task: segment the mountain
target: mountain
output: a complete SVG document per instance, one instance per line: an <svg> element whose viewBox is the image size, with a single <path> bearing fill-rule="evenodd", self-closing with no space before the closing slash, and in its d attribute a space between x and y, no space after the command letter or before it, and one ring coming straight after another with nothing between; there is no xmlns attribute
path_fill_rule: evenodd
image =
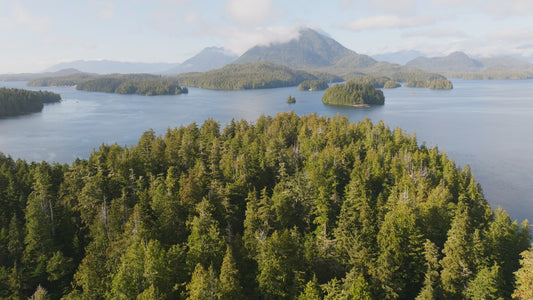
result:
<svg viewBox="0 0 533 300"><path fill-rule="evenodd" d="M166 74L177 74L191 72L204 72L223 67L228 64L232 63L239 56L223 48L219 47L209 47L204 49L196 55L183 62L183 63L171 69L165 71Z"/></svg>
<svg viewBox="0 0 533 300"><path fill-rule="evenodd" d="M123 62L107 60L76 60L78 61L66 62L57 64L46 69L44 72L54 72L63 69L73 68L83 72L101 74L105 74L120 73L124 74L139 73L145 73L160 74L170 69L177 67L180 64L174 63L149 63L127 62Z"/></svg>
<svg viewBox="0 0 533 300"><path fill-rule="evenodd" d="M285 65L292 68L301 69L319 69L334 66L343 60L357 61L356 66L367 66L375 64L377 62L368 56L359 54L346 48L342 45L333 39L312 29L306 28L299 31L299 37L284 43L274 43L267 46L258 45L250 49L237 59L234 63L244 63L264 61Z"/></svg>
<svg viewBox="0 0 533 300"><path fill-rule="evenodd" d="M418 57L423 56L423 53L419 51L415 50L402 50L404 51L400 51L389 53L384 53L380 54L372 55L372 58L378 61L383 61L395 64L398 64L403 65L412 60Z"/></svg>
<svg viewBox="0 0 533 300"><path fill-rule="evenodd" d="M447 72L477 72L483 70L483 65L481 62L471 58L463 52L454 52L447 56L443 57L434 57L430 58L424 57L419 57L410 61L406 63L406 67L407 66L415 67L428 72L446 73Z"/></svg>
<svg viewBox="0 0 533 300"><path fill-rule="evenodd" d="M484 76L495 78L511 78L513 73L520 74L526 71L533 71L533 64L527 62L514 57L506 56L487 58L482 58L474 59L462 52L456 52L444 57L434 57L430 58L424 57L419 57L408 62L405 66L412 66L430 72L458 75L458 73L490 73L491 76Z"/></svg>

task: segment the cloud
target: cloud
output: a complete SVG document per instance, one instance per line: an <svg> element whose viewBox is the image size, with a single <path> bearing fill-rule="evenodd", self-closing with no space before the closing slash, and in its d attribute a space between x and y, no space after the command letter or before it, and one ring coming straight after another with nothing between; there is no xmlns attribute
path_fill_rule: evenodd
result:
<svg viewBox="0 0 533 300"><path fill-rule="evenodd" d="M417 6L416 5L417 0L374 0L370 1L364 0L340 0L341 6L344 7L354 7L370 6L375 9L378 9L382 11L392 12L396 14L407 14L412 13L412 8Z"/></svg>
<svg viewBox="0 0 533 300"><path fill-rule="evenodd" d="M490 0L483 6L489 9L488 11L497 17L522 16L529 15L533 15L533 1L529 0L509 0L505 1L495 0Z"/></svg>
<svg viewBox="0 0 533 300"><path fill-rule="evenodd" d="M299 37L299 33L300 27L289 28L283 27L259 27L251 29L243 29L240 27L232 27L228 28L216 27L217 28L212 28L210 34L221 37L225 42L225 47L235 53L239 54L243 53L252 47L258 45L268 45L274 43L283 43Z"/></svg>
<svg viewBox="0 0 533 300"><path fill-rule="evenodd" d="M22 6L18 4L14 4L12 8L10 14L6 17L0 18L0 28L6 29L10 29L18 27L22 27L34 33L42 33L46 32L53 22L50 18L46 17L39 17L32 15Z"/></svg>
<svg viewBox="0 0 533 300"><path fill-rule="evenodd" d="M433 29L417 31L408 32L403 34L402 36L405 37L413 37L434 38L462 38L467 37L467 34L461 31L453 29L443 28L441 29Z"/></svg>
<svg viewBox="0 0 533 300"><path fill-rule="evenodd" d="M258 0L254 1L248 0L228 0L225 7L224 12L232 18L236 22L244 25L257 24L261 23L271 16L272 10L272 0Z"/></svg>
<svg viewBox="0 0 533 300"><path fill-rule="evenodd" d="M394 15L383 15L374 17L366 18L362 18L355 21L342 26L346 29L354 31L359 31L373 29L388 29L399 28L416 27L429 24L434 23L435 19L433 17L425 15L420 16L408 17L401 17Z"/></svg>
<svg viewBox="0 0 533 300"><path fill-rule="evenodd" d="M98 17L102 20L109 20L113 18L114 16L115 6L111 3L106 3L104 8L101 9L98 13Z"/></svg>

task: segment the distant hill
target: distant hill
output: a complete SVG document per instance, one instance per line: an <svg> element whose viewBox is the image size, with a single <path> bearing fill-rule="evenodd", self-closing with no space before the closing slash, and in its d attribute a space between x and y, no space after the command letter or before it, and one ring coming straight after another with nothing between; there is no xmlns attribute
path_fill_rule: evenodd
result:
<svg viewBox="0 0 533 300"><path fill-rule="evenodd" d="M76 74L81 73L78 69L69 68L63 69L53 72L37 73L29 73L7 74L0 74L0 81L29 81L38 79L42 78L59 77L72 75Z"/></svg>
<svg viewBox="0 0 533 300"><path fill-rule="evenodd" d="M305 71L297 70L281 65L268 62L256 62L252 63L231 64L219 69L201 73L190 73L182 74L177 76L180 84L187 86L191 86L209 89L222 89L227 90L250 89L272 88L292 86L296 86L306 80L312 80L319 79L317 76Z"/></svg>
<svg viewBox="0 0 533 300"><path fill-rule="evenodd" d="M183 63L175 67L165 71L166 74L176 74L192 72L203 72L212 70L220 68L226 65L231 63L237 59L237 55L223 48L217 47L209 47L204 49L196 55L183 62Z"/></svg>
<svg viewBox="0 0 533 300"><path fill-rule="evenodd" d="M452 72L474 72L483 70L483 65L481 62L471 58L462 52L454 52L447 56L443 57L434 57L430 58L424 57L419 57L410 61L405 64L409 66L415 67L428 72L435 72L439 73Z"/></svg>
<svg viewBox="0 0 533 300"><path fill-rule="evenodd" d="M382 61L391 63L396 64L404 65L408 62L418 57L423 56L423 53L419 51L415 50L403 50L405 51L400 51L389 53L384 53L370 56L374 59L378 61Z"/></svg>
<svg viewBox="0 0 533 300"><path fill-rule="evenodd" d="M513 57L507 56L488 58L484 58L474 59L462 52L456 52L444 57L434 57L430 58L424 57L419 57L408 62L406 66L415 67L425 71L439 73L449 77L455 77L469 79L512 79L529 78L533 77L533 64L527 62Z"/></svg>
<svg viewBox="0 0 533 300"><path fill-rule="evenodd" d="M178 63L150 63L128 62L123 62L107 60L78 60L76 61L60 63L46 69L44 72L54 72L62 69L73 68L88 73L105 74L122 73L120 74L143 73L160 74L179 65Z"/></svg>

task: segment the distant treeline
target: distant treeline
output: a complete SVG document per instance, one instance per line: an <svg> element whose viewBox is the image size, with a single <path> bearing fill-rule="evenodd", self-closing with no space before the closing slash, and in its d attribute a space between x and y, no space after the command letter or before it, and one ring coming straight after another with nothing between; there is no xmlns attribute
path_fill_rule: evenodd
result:
<svg viewBox="0 0 533 300"><path fill-rule="evenodd" d="M370 84L374 86L374 88L394 88L401 87L401 85L399 82L389 79L391 78L386 77L364 76L360 76L350 80L352 81L363 84Z"/></svg>
<svg viewBox="0 0 533 300"><path fill-rule="evenodd" d="M234 90L247 89L276 88L281 87L296 86L304 81L321 79L315 75L304 71L296 70L280 65L267 62L256 62L258 63L231 64L219 69L203 73L190 73L178 75L178 79L184 84L188 86L193 86L201 88L212 89ZM335 81L342 81L341 77L331 77L327 79L338 79Z"/></svg>
<svg viewBox="0 0 533 300"><path fill-rule="evenodd" d="M175 95L188 92L187 87L181 87L175 77L166 77L157 75L143 74L122 74L98 75L83 73L57 77L44 78L31 81L27 84L30 86L75 86L79 90L110 93L129 94L135 94L151 96L154 95Z"/></svg>
<svg viewBox="0 0 533 300"><path fill-rule="evenodd" d="M0 117L14 116L42 111L44 103L60 102L61 98L59 94L46 91L31 91L22 89L6 88L0 88Z"/></svg>
<svg viewBox="0 0 533 300"><path fill-rule="evenodd" d="M305 91L310 90L314 91L327 89L329 87L328 83L325 80L319 79L315 80L307 80L303 82L298 85L298 90L303 90Z"/></svg>
<svg viewBox="0 0 533 300"><path fill-rule="evenodd" d="M382 91L375 89L373 85L369 83L360 83L354 80L353 80L343 84L339 84L329 87L324 93L322 100L322 103L334 105L384 105L384 96Z"/></svg>
<svg viewBox="0 0 533 300"><path fill-rule="evenodd" d="M453 89L453 84L445 77L441 75L433 73L419 72L406 73L404 72L396 72L398 73L391 74L390 78L395 81L402 82L406 82L405 87L415 87L435 89Z"/></svg>

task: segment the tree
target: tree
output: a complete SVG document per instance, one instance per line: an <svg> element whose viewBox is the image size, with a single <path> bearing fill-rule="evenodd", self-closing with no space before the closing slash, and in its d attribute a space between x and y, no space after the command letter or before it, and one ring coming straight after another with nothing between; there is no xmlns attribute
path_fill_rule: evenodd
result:
<svg viewBox="0 0 533 300"><path fill-rule="evenodd" d="M223 260L220 272L219 281L218 295L219 299L224 300L228 300L239 299L243 298L242 289L239 280L239 273L236 267L236 264L233 257L231 246L227 245L226 253Z"/></svg>
<svg viewBox="0 0 533 300"><path fill-rule="evenodd" d="M425 300L438 299L442 298L442 293L440 289L440 276L439 272L440 268L439 261L439 252L435 244L429 240L426 240L424 247L424 251L427 268L426 270L423 288L422 289L416 299L419 300Z"/></svg>
<svg viewBox="0 0 533 300"><path fill-rule="evenodd" d="M211 266L206 270L199 262L194 269L190 282L187 284L188 300L212 300L217 299L217 294L218 284L217 279Z"/></svg>
<svg viewBox="0 0 533 300"><path fill-rule="evenodd" d="M476 300L496 300L503 299L502 294L503 289L501 288L502 284L501 275L501 269L498 265L494 265L491 267L485 267L480 270L476 275L469 283L466 293L469 299Z"/></svg>
<svg viewBox="0 0 533 300"><path fill-rule="evenodd" d="M513 298L523 300L529 299L533 299L533 249L529 248L531 249L525 251L520 254L522 258L520 261L520 268L515 272L516 280L516 287L512 295Z"/></svg>
<svg viewBox="0 0 533 300"><path fill-rule="evenodd" d="M208 267L212 265L217 267L221 265L223 254L224 240L220 234L218 222L214 219L212 214L213 208L205 197L196 207L196 214L189 223L190 233L187 242L188 249L187 258L187 263L191 269L199 263L204 267Z"/></svg>

